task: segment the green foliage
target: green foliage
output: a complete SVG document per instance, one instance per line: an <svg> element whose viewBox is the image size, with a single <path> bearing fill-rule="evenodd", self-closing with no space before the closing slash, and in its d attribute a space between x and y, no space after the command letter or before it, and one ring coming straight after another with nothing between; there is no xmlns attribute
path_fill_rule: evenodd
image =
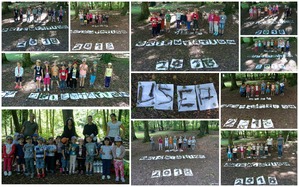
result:
<svg viewBox="0 0 299 187"><path fill-rule="evenodd" d="M124 172L125 176L129 176L130 174L130 164L128 160L124 160Z"/></svg>
<svg viewBox="0 0 299 187"><path fill-rule="evenodd" d="M103 60L103 62L107 64L108 63L111 61L112 54L110 53L104 53L102 56L101 60Z"/></svg>

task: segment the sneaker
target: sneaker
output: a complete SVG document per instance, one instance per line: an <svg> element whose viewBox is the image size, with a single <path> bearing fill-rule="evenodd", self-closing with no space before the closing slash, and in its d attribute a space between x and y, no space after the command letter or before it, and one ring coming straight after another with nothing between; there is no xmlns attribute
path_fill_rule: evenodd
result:
<svg viewBox="0 0 299 187"><path fill-rule="evenodd" d="M105 175L102 175L102 180L105 180Z"/></svg>
<svg viewBox="0 0 299 187"><path fill-rule="evenodd" d="M47 91L50 91L50 88L48 86Z"/></svg>
<svg viewBox="0 0 299 187"><path fill-rule="evenodd" d="M34 177L34 173L31 173L31 179L35 178Z"/></svg>
<svg viewBox="0 0 299 187"><path fill-rule="evenodd" d="M41 178L41 174L37 174L37 177L38 179Z"/></svg>
<svg viewBox="0 0 299 187"><path fill-rule="evenodd" d="M17 175L20 175L22 173L19 171L17 171Z"/></svg>
<svg viewBox="0 0 299 187"><path fill-rule="evenodd" d="M25 171L24 175L27 177L31 174L30 173L26 173Z"/></svg>
<svg viewBox="0 0 299 187"><path fill-rule="evenodd" d="M46 91L46 88L44 87L43 91Z"/></svg>
<svg viewBox="0 0 299 187"><path fill-rule="evenodd" d="M12 172L10 171L8 171L8 176L11 176L12 174Z"/></svg>
<svg viewBox="0 0 299 187"><path fill-rule="evenodd" d="M18 89L20 87L17 85L16 84L15 89Z"/></svg>
<svg viewBox="0 0 299 187"><path fill-rule="evenodd" d="M107 175L107 179L110 180L111 179L110 175Z"/></svg>
<svg viewBox="0 0 299 187"><path fill-rule="evenodd" d="M7 176L8 175L7 171L4 171L4 176Z"/></svg>
<svg viewBox="0 0 299 187"><path fill-rule="evenodd" d="M20 86L19 85L19 89L22 89L24 87Z"/></svg>
<svg viewBox="0 0 299 187"><path fill-rule="evenodd" d="M121 180L124 184L125 180L124 177L121 177Z"/></svg>
<svg viewBox="0 0 299 187"><path fill-rule="evenodd" d="M41 176L43 179L45 177L45 173L44 172Z"/></svg>
<svg viewBox="0 0 299 187"><path fill-rule="evenodd" d="M116 177L115 181L118 182L119 182L119 177Z"/></svg>

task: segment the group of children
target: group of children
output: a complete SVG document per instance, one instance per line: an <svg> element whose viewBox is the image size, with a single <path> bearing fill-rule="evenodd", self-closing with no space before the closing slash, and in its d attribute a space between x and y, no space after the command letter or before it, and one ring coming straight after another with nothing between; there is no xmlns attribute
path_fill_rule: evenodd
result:
<svg viewBox="0 0 299 187"><path fill-rule="evenodd" d="M181 151L189 149L190 150L195 150L196 146L196 141L195 136L194 136L187 138L187 136L178 136L180 137L172 136L174 137L170 136L166 135L166 136L164 139L164 150L168 150ZM156 143L154 137L152 137L150 138L151 150L154 151L156 150ZM157 141L158 143L158 150L163 150L163 140L162 136L160 136Z"/></svg>
<svg viewBox="0 0 299 187"><path fill-rule="evenodd" d="M267 82L267 85L263 79L260 85L257 82L254 86L254 84L248 84L242 83L241 87L240 88L240 93L241 97L245 97L247 98L254 97L258 97L261 95L272 95L270 96L279 95L284 96L284 88L285 86L283 81L282 80L279 84L278 80L275 84L275 82L269 83L271 82Z"/></svg>
<svg viewBox="0 0 299 187"><path fill-rule="evenodd" d="M250 19L258 19L262 16L268 16L275 15L280 13L279 6L278 4L274 5L269 5L264 7L256 6L251 6L249 9L249 13ZM284 19L285 19L291 16L291 12L292 12L291 8L286 5L285 4L284 12L285 16Z"/></svg>
<svg viewBox="0 0 299 187"><path fill-rule="evenodd" d="M90 75L90 87L94 87L96 78L98 71L97 61L94 61L92 67L88 68L87 60L84 58L78 68L78 62L69 62L67 68L63 62L60 68L59 68L55 61L50 68L50 62L46 61L44 62L44 66L41 65L41 60L36 60L36 64L33 69L34 69L34 80L36 83L36 90L37 92L41 91L41 83L43 80L44 87L43 91L50 91L50 85L52 90L54 89L53 84L56 82L61 91L65 91L68 88L73 89L77 89L77 82L79 79L79 87L84 89L85 84L85 80L88 72ZM15 76L16 80L15 85L15 89L22 89L22 78L24 74L24 68L22 67L20 62L17 62L17 67L15 67ZM105 71L105 86L106 88L110 87L110 84L112 76L113 69L112 68L112 63L108 63L107 67Z"/></svg>
<svg viewBox="0 0 299 187"><path fill-rule="evenodd" d="M235 161L239 159L239 158L243 159L250 158L248 159L254 158L259 159L266 156L271 156L271 146L269 146L265 143L251 143L251 144L244 146L242 145L244 144L240 144L240 146L235 145L233 146L228 145L226 150L227 154L228 161L232 161L232 159Z"/></svg>
<svg viewBox="0 0 299 187"><path fill-rule="evenodd" d="M13 9L14 21L16 22L21 21L19 22L23 22L23 16L26 15L26 22L29 23L32 21L37 21L41 22L42 20L42 14L44 10L41 6L36 6L34 7L28 6L26 10L21 7L18 10L18 6L15 6L14 11ZM48 21L55 22L56 22L57 17L60 24L61 22L62 24L63 17L65 13L61 5L59 9L60 10L55 10L55 8L49 8L44 11L48 14ZM32 16L32 20L31 18Z"/></svg>
<svg viewBox="0 0 299 187"><path fill-rule="evenodd" d="M277 39L264 39L262 42L261 40L255 41L254 46L254 50L257 54L261 49L264 50L276 50L277 52L288 53L290 50L290 44L289 40L285 40L281 38Z"/></svg>
<svg viewBox="0 0 299 187"><path fill-rule="evenodd" d="M178 9L173 13L175 15L176 21L176 29L179 30L184 30L188 32L188 33L193 32L195 34L199 33L199 25L200 17L203 16L207 17L209 25L209 33L215 35L213 36L223 35L224 33L224 29L227 18L227 17L223 11L222 11L220 15L217 11L212 11L207 15L202 15L196 7L193 11L193 13L190 9L186 10L181 10L180 8L176 8ZM172 16L172 14L169 9L166 13L164 8L163 10L162 8L161 12L153 12L150 18L149 19L150 24L151 22L152 30L152 36L154 37L161 34L165 29L166 32L170 32L170 27Z"/></svg>
<svg viewBox="0 0 299 187"><path fill-rule="evenodd" d="M102 14L98 12L94 13L90 12L84 13L84 11L80 9L79 14L80 25L85 25L91 24L96 25L94 24L103 25L108 25L109 23L109 15L106 13Z"/></svg>
<svg viewBox="0 0 299 187"><path fill-rule="evenodd" d="M59 164L60 173L65 174L73 174L77 173L81 175L85 174L89 176L100 171L93 167L96 160L102 160L102 180L107 179L111 179L111 165L113 163L116 177L116 182L120 181L125 182L124 173L124 164L123 159L125 155L125 149L122 145L122 139L116 136L113 145L109 137L105 137L103 143L93 142L94 136L86 136L84 141L83 137L78 139L74 135L70 140L67 138L59 136L55 139L51 137L47 140L35 134L31 136L24 137L18 134L13 137L11 136L6 136L6 141L2 146L2 157L4 160L3 168L4 172L4 176L11 176L13 169L12 169L14 161L17 163L17 173L19 174L23 173L27 176L34 178L36 172L37 178L44 178L46 173L56 173L56 166Z"/></svg>

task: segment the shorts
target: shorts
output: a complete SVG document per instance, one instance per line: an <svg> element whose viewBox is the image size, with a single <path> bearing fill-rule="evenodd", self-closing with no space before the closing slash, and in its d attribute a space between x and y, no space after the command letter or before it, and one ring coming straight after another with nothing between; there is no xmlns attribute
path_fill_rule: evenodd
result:
<svg viewBox="0 0 299 187"><path fill-rule="evenodd" d="M86 74L84 75L79 74L81 75L78 77L82 78L86 78Z"/></svg>
<svg viewBox="0 0 299 187"><path fill-rule="evenodd" d="M44 78L44 85L49 85L50 83L50 77L46 78Z"/></svg>
<svg viewBox="0 0 299 187"><path fill-rule="evenodd" d="M93 163L94 161L94 156L87 155L86 158L86 163Z"/></svg>
<svg viewBox="0 0 299 187"><path fill-rule="evenodd" d="M18 157L17 162L18 165L25 164L25 159L23 158L19 158Z"/></svg>
<svg viewBox="0 0 299 187"><path fill-rule="evenodd" d="M16 77L16 82L22 82L22 77Z"/></svg>
<svg viewBox="0 0 299 187"><path fill-rule="evenodd" d="M223 30L225 26L225 23L219 23L219 29Z"/></svg>
<svg viewBox="0 0 299 187"><path fill-rule="evenodd" d="M58 81L59 79L59 77L57 76L52 76L51 80L52 78L52 81Z"/></svg>
<svg viewBox="0 0 299 187"><path fill-rule="evenodd" d="M37 76L36 79L36 81L41 81L42 79L42 77L41 76Z"/></svg>
<svg viewBox="0 0 299 187"><path fill-rule="evenodd" d="M186 23L186 21L182 21L181 24L185 25Z"/></svg>
<svg viewBox="0 0 299 187"><path fill-rule="evenodd" d="M232 153L227 153L228 160L229 159L233 158L232 157Z"/></svg>
<svg viewBox="0 0 299 187"><path fill-rule="evenodd" d="M36 158L36 167L37 169L41 169L45 167L45 162L43 158Z"/></svg>

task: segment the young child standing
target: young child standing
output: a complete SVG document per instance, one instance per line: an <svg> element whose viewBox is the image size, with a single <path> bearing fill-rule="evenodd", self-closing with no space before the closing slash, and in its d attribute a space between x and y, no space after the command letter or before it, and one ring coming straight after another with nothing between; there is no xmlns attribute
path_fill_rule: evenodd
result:
<svg viewBox="0 0 299 187"><path fill-rule="evenodd" d="M169 149L173 149L173 139L171 135L169 138Z"/></svg>
<svg viewBox="0 0 299 187"><path fill-rule="evenodd" d="M109 181L111 179L110 174L112 158L112 146L110 144L110 139L109 137L105 137L104 141L104 145L101 146L100 152L102 155L103 170L102 175L102 180L105 180L106 176Z"/></svg>
<svg viewBox="0 0 299 187"><path fill-rule="evenodd" d="M183 150L186 150L187 148L187 142L188 140L186 136L184 136L183 141Z"/></svg>
<svg viewBox="0 0 299 187"><path fill-rule="evenodd" d="M57 65L55 61L53 64L53 67L51 69L51 76L52 74L51 80L52 78L51 85L51 89L54 89L53 84L55 82L56 82L58 87L59 87L59 67L58 69Z"/></svg>
<svg viewBox="0 0 299 187"><path fill-rule="evenodd" d="M15 81L16 86L15 84L15 89L19 89L18 88L22 89L22 77L24 73L24 71L23 67L22 67L20 62L17 62L17 65L15 69L15 76L16 80L15 78L16 82Z"/></svg>
<svg viewBox="0 0 299 187"><path fill-rule="evenodd" d="M98 69L97 66L97 61L95 61L94 60L93 65L90 69L90 86L93 87L94 87L94 85Z"/></svg>
<svg viewBox="0 0 299 187"><path fill-rule="evenodd" d="M56 12L55 8L53 8L52 13L52 18L51 22L56 22Z"/></svg>
<svg viewBox="0 0 299 187"><path fill-rule="evenodd" d="M166 32L170 32L170 28L171 16L170 10L169 9L165 15L166 27Z"/></svg>
<svg viewBox="0 0 299 187"><path fill-rule="evenodd" d="M159 150L163 150L163 140L161 136L160 136L158 140L159 146Z"/></svg>
<svg viewBox="0 0 299 187"><path fill-rule="evenodd" d="M266 89L266 94L270 94L270 84L271 83L267 82Z"/></svg>
<svg viewBox="0 0 299 187"><path fill-rule="evenodd" d="M75 174L76 160L78 145L76 142L77 140L76 136L73 136L72 138L71 136L70 152L69 151L70 157L69 172L69 174Z"/></svg>
<svg viewBox="0 0 299 187"><path fill-rule="evenodd" d="M62 165L61 161L62 155L62 149L63 143L61 141L61 136L57 136L55 140L55 142L57 150L55 156L55 160L56 158L55 164L56 162L57 161L58 161L60 170L60 173L62 173Z"/></svg>
<svg viewBox="0 0 299 187"><path fill-rule="evenodd" d="M264 95L265 93L266 88L266 84L265 84L264 80L262 80L261 87L261 95Z"/></svg>
<svg viewBox="0 0 299 187"><path fill-rule="evenodd" d="M77 81L79 78L79 70L77 68L77 62L74 62L73 64L73 68L71 70L71 77L70 75L71 87L73 89L77 89Z"/></svg>
<svg viewBox="0 0 299 187"><path fill-rule="evenodd" d="M246 86L246 98L249 98L250 96L250 90L251 92L250 85L248 83Z"/></svg>
<svg viewBox="0 0 299 187"><path fill-rule="evenodd" d="M231 161L232 159L232 150L230 145L228 145L227 148L227 153L228 161Z"/></svg>
<svg viewBox="0 0 299 187"><path fill-rule="evenodd" d="M106 88L110 87L110 83L112 78L113 68L112 67L112 63L108 63L108 66L105 71L105 77L104 75L105 81L105 86Z"/></svg>
<svg viewBox="0 0 299 187"><path fill-rule="evenodd" d="M275 84L273 82L271 85L271 96L274 96L275 92Z"/></svg>
<svg viewBox="0 0 299 187"><path fill-rule="evenodd" d="M82 138L80 138L79 141L78 149L76 150L77 152L77 156L78 170L78 174L81 174L81 176L84 172L85 167L86 153L86 148L84 144L84 139Z"/></svg>
<svg viewBox="0 0 299 187"><path fill-rule="evenodd" d="M219 34L222 36L224 33L225 24L227 19L227 16L226 16L224 11L222 11L220 16L218 17L220 17L219 26Z"/></svg>
<svg viewBox="0 0 299 187"><path fill-rule="evenodd" d="M153 135L150 139L151 149L153 151L155 151L155 143Z"/></svg>
<svg viewBox="0 0 299 187"><path fill-rule="evenodd" d="M24 151L23 146L24 148L24 139L23 137L19 137L18 142L18 144L16 146L16 151L17 167L17 174L21 174L21 169L22 169L24 173L25 171L25 166Z"/></svg>
<svg viewBox="0 0 299 187"><path fill-rule="evenodd" d="M234 161L235 160L238 160L237 154L238 150L237 146L235 144L232 150L233 156Z"/></svg>
<svg viewBox="0 0 299 187"><path fill-rule="evenodd" d="M6 142L3 146L2 144L2 156L4 163L3 161L3 166L4 176L11 176L12 174L12 167L14 156L16 149L16 148L15 144L12 143L13 139L11 136L7 136L6 138Z"/></svg>
<svg viewBox="0 0 299 187"><path fill-rule="evenodd" d="M116 178L116 182L120 181L119 180L119 173L120 171L121 180L124 184L125 180L124 175L124 165L123 158L125 155L125 148L126 147L122 146L122 141L120 137L118 136L116 137L115 138L115 146L112 147L112 152L114 160L114 165Z"/></svg>
<svg viewBox="0 0 299 187"><path fill-rule="evenodd" d="M56 167L56 161L55 154L57 150L57 148L55 144L54 143L54 138L52 137L51 136L48 140L48 145L46 147L46 161L47 169L48 169L47 171L51 173L55 173Z"/></svg>
<svg viewBox="0 0 299 187"><path fill-rule="evenodd" d="M45 61L44 64L45 64L44 75L44 80L43 78L44 84L44 91L50 91L51 74L51 71L49 66L49 62L47 61Z"/></svg>
<svg viewBox="0 0 299 187"><path fill-rule="evenodd" d="M38 139L38 144L39 145L35 146L35 156L36 164L37 178L44 178L45 176L45 165L46 151L45 146L43 144L43 139L44 138L40 137ZM41 174L40 172L41 169Z"/></svg>
<svg viewBox="0 0 299 187"><path fill-rule="evenodd" d="M219 26L220 18L217 12L216 12L214 16L213 22L214 28L214 36L218 36L219 34Z"/></svg>
<svg viewBox="0 0 299 187"><path fill-rule="evenodd" d="M195 8L193 13L192 16L193 22L193 26L194 34L197 32L199 32L199 12L197 8ZM191 22L190 23L191 25Z"/></svg>
<svg viewBox="0 0 299 187"><path fill-rule="evenodd" d="M177 144L177 138L178 137L174 136L173 141L173 149L176 150L178 149Z"/></svg>
<svg viewBox="0 0 299 187"><path fill-rule="evenodd" d="M59 74L60 88L61 91L65 91L66 87L66 82L68 74L67 69L66 71L65 66L63 63L62 68L63 69L59 70Z"/></svg>
<svg viewBox="0 0 299 187"><path fill-rule="evenodd" d="M181 19L182 12L181 12L180 8L177 8L176 17L176 25L177 23L176 27L178 31L180 29Z"/></svg>
<svg viewBox="0 0 299 187"><path fill-rule="evenodd" d="M180 151L182 147L183 139L181 135L178 140L179 150Z"/></svg>
<svg viewBox="0 0 299 187"><path fill-rule="evenodd" d="M278 95L279 93L279 82L276 82L275 87L275 95Z"/></svg>
<svg viewBox="0 0 299 187"><path fill-rule="evenodd" d="M241 158L244 159L244 155L245 149L242 143L239 148L241 154Z"/></svg>
<svg viewBox="0 0 299 187"><path fill-rule="evenodd" d="M192 138L191 144L191 148L194 152L196 145L196 140L194 135Z"/></svg>
<svg viewBox="0 0 299 187"><path fill-rule="evenodd" d="M94 159L97 154L98 156L98 150L96 145L93 141L92 143L92 138L92 137L90 136L86 137L86 139L87 142L85 146L86 148L86 175L92 175L93 165Z"/></svg>
<svg viewBox="0 0 299 187"><path fill-rule="evenodd" d="M80 72L80 88L84 88L86 75L88 70L88 66L85 57L83 60L82 58L82 63L79 67L80 71L79 74Z"/></svg>
<svg viewBox="0 0 299 187"><path fill-rule="evenodd" d="M209 33L212 34L214 33L214 29L213 31L214 25L213 26L214 21L214 16L215 16L213 11L211 11L208 17L209 27Z"/></svg>
<svg viewBox="0 0 299 187"><path fill-rule="evenodd" d="M157 34L158 30L157 32L158 28L158 19L156 15L156 13L152 13L152 15L150 19L150 21L152 28L152 36L155 37L158 33Z"/></svg>
<svg viewBox="0 0 299 187"><path fill-rule="evenodd" d="M61 139L61 143L63 144L61 148L62 157L61 158L61 162L62 174L66 174L68 173L69 157L69 147L70 149L69 143L69 139L64 137L64 138Z"/></svg>
<svg viewBox="0 0 299 187"><path fill-rule="evenodd" d="M41 82L43 75L43 69L40 64L41 62L40 60L36 60L36 64L34 68L34 79L36 82L36 90L37 92L41 91Z"/></svg>
<svg viewBox="0 0 299 187"><path fill-rule="evenodd" d="M187 143L188 145L188 149L192 149L191 148L192 137L190 136L188 139Z"/></svg>
<svg viewBox="0 0 299 187"><path fill-rule="evenodd" d="M168 135L166 135L164 144L165 146L165 150L168 149L169 149L169 140Z"/></svg>
<svg viewBox="0 0 299 187"><path fill-rule="evenodd" d="M23 148L24 152L25 164L25 166L27 173L24 175L29 176L29 174L32 179L34 176L35 171L34 170L34 145L32 144L32 140L31 136L27 136L26 139L26 143Z"/></svg>
<svg viewBox="0 0 299 187"><path fill-rule="evenodd" d="M67 73L67 79L66 84L68 89L71 88L71 82L72 72L71 74L72 66L72 62L69 62L68 65L67 69L66 67Z"/></svg>

